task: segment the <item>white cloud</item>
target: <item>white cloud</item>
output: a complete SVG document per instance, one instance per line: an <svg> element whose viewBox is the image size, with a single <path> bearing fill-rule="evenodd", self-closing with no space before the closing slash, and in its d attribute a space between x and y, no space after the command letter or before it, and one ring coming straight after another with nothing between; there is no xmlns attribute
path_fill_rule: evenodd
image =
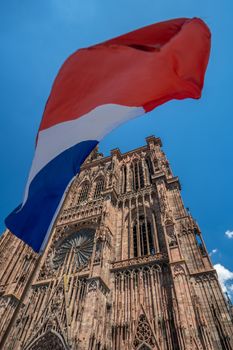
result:
<svg viewBox="0 0 233 350"><path fill-rule="evenodd" d="M222 265L218 263L219 264L215 264L214 267L216 270L218 275L219 281L223 290L223 292L227 292L232 298L233 296L233 272L229 270Z"/></svg>
<svg viewBox="0 0 233 350"><path fill-rule="evenodd" d="M226 236L230 239L232 239L233 237L233 231L227 230L225 233Z"/></svg>
<svg viewBox="0 0 233 350"><path fill-rule="evenodd" d="M217 253L218 251L218 249L216 248L212 250L209 254L209 256L213 256L212 255Z"/></svg>

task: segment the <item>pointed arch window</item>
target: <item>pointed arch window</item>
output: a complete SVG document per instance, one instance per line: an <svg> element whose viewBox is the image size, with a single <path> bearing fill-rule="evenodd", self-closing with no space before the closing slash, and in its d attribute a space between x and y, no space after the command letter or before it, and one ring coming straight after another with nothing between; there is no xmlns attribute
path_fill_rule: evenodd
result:
<svg viewBox="0 0 233 350"><path fill-rule="evenodd" d="M202 240L201 235L195 227L194 229L194 233L196 241L196 243L202 255L205 256L207 255L204 245Z"/></svg>
<svg viewBox="0 0 233 350"><path fill-rule="evenodd" d="M136 191L140 189L144 188L144 178L143 169L141 161L137 161L133 163L133 168L132 166L133 174L133 187Z"/></svg>
<svg viewBox="0 0 233 350"><path fill-rule="evenodd" d="M142 216L139 216L139 220L136 221L133 227L133 249L134 257L149 255L150 253L152 256L155 252L151 226L150 222L146 221L144 216L140 215Z"/></svg>
<svg viewBox="0 0 233 350"><path fill-rule="evenodd" d="M97 180L96 183L94 195L94 199L96 199L100 197L102 192L104 188L104 180L105 179L101 178Z"/></svg>
<svg viewBox="0 0 233 350"><path fill-rule="evenodd" d="M127 185L127 172L126 167L124 164L122 167L122 193L126 193Z"/></svg>
<svg viewBox="0 0 233 350"><path fill-rule="evenodd" d="M139 256L138 250L137 235L137 224L134 224L133 229L133 247L134 257L135 257Z"/></svg>
<svg viewBox="0 0 233 350"><path fill-rule="evenodd" d="M148 156L145 160L147 165L149 176L151 182L151 175L155 174L154 173L153 165L152 164L150 156L149 158Z"/></svg>
<svg viewBox="0 0 233 350"><path fill-rule="evenodd" d="M89 189L90 187L88 182L85 182L82 186L79 196L78 200L78 204L86 200L87 200L89 192Z"/></svg>

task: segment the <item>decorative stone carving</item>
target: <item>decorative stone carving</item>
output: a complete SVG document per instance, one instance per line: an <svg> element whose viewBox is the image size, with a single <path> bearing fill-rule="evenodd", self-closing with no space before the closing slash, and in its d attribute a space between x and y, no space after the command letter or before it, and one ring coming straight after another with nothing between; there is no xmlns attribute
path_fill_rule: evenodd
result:
<svg viewBox="0 0 233 350"><path fill-rule="evenodd" d="M2 316L6 308L8 303L9 303L10 299L9 297L5 296L4 296L0 298L0 317Z"/></svg>
<svg viewBox="0 0 233 350"><path fill-rule="evenodd" d="M52 330L50 330L44 334L37 339L33 341L31 345L29 345L24 349L27 350L68 350L68 346L66 345L64 340L61 335L60 335L56 332Z"/></svg>
<svg viewBox="0 0 233 350"><path fill-rule="evenodd" d="M113 262L112 264L112 268L115 270L120 269L131 266L139 265L143 265L157 261L163 261L168 259L168 257L167 253L154 253L156 254L142 257L138 257L125 260L121 261Z"/></svg>
<svg viewBox="0 0 233 350"><path fill-rule="evenodd" d="M172 222L169 222L165 223L167 238L168 236L168 243L170 247L178 245L177 244L177 239L175 233L174 224Z"/></svg>
<svg viewBox="0 0 233 350"><path fill-rule="evenodd" d="M217 281L217 277L216 272L212 271L204 271L201 273L196 274L198 275L193 274L196 283L212 281Z"/></svg>
<svg viewBox="0 0 233 350"><path fill-rule="evenodd" d="M152 349L154 349L156 342L155 338L151 329L151 327L145 315L143 314L142 313L139 317L136 331L135 338L133 344L134 348L137 349L150 349L149 345Z"/></svg>
<svg viewBox="0 0 233 350"><path fill-rule="evenodd" d="M88 285L87 289L88 293L97 291L97 289L101 291L104 295L107 295L109 292L109 290L101 278L97 277L99 278L91 278L88 282L87 281Z"/></svg>
<svg viewBox="0 0 233 350"><path fill-rule="evenodd" d="M88 292L95 292L97 290L98 286L98 282L95 280L91 280L88 285Z"/></svg>
<svg viewBox="0 0 233 350"><path fill-rule="evenodd" d="M94 240L94 230L83 229L79 231L74 233L61 242L56 249L53 261L54 266L57 267L64 263L66 257L68 253L72 250L75 256L75 262L77 267L79 268L85 265L88 261L91 255L93 250Z"/></svg>
<svg viewBox="0 0 233 350"><path fill-rule="evenodd" d="M144 344L141 344L138 348L138 350L152 350L152 348L147 345L143 343Z"/></svg>
<svg viewBox="0 0 233 350"><path fill-rule="evenodd" d="M185 271L183 267L181 266L183 265L177 264L174 266L173 267L174 278L175 277L182 275L185 275Z"/></svg>
<svg viewBox="0 0 233 350"><path fill-rule="evenodd" d="M99 240L97 240L96 245L94 260L94 263L99 263L101 261L101 257L103 245L103 242Z"/></svg>
<svg viewBox="0 0 233 350"><path fill-rule="evenodd" d="M108 227L101 225L100 229L96 232L96 237L97 243L100 242L107 242L107 243L110 247L111 243L111 236L112 236L111 232Z"/></svg>
<svg viewBox="0 0 233 350"><path fill-rule="evenodd" d="M160 201L159 199L160 210L163 216L164 215L165 215L167 208L166 196L163 188L161 187L160 186L159 193L159 197Z"/></svg>
<svg viewBox="0 0 233 350"><path fill-rule="evenodd" d="M142 266L134 268L133 267L123 270L117 270L114 275L115 275L115 279L116 281L120 279L123 280L129 278L136 278L144 276L145 277L149 275L154 272L156 272L159 274L161 274L162 270L161 266L157 264L153 264L155 265L147 266Z"/></svg>

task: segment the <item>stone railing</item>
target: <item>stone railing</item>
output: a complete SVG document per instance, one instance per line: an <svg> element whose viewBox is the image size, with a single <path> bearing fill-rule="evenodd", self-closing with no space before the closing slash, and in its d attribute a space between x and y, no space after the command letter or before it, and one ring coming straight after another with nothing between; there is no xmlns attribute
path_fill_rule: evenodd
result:
<svg viewBox="0 0 233 350"><path fill-rule="evenodd" d="M148 195L152 194L154 190L152 186L150 185L148 185L141 189L136 190L138 191L132 189L131 191L121 194L118 197L119 201L121 201L127 199L134 199L134 198L139 196Z"/></svg>
<svg viewBox="0 0 233 350"><path fill-rule="evenodd" d="M130 266L136 266L140 265L151 264L155 262L160 262L169 260L168 259L168 255L165 253L155 253L157 254L140 257L137 257L119 261L115 262L112 263L112 270L115 270L127 268Z"/></svg>
<svg viewBox="0 0 233 350"><path fill-rule="evenodd" d="M103 204L101 199L97 200L94 200L90 202L84 202L79 205L65 209L64 209L60 215L58 220L58 224L63 224L67 222L71 222L78 219L82 219L88 217L99 215L102 213Z"/></svg>

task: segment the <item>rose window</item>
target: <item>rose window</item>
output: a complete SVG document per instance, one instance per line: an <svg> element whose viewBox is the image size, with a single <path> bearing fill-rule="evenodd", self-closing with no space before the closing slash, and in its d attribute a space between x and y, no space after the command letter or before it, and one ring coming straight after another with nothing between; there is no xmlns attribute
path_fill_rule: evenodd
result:
<svg viewBox="0 0 233 350"><path fill-rule="evenodd" d="M72 234L66 238L57 246L53 260L53 264L55 268L56 268L63 264L68 257L69 254L74 254L74 260L77 267L81 267L86 265L91 255L93 250L94 240L94 230L90 229L83 229L79 231Z"/></svg>

